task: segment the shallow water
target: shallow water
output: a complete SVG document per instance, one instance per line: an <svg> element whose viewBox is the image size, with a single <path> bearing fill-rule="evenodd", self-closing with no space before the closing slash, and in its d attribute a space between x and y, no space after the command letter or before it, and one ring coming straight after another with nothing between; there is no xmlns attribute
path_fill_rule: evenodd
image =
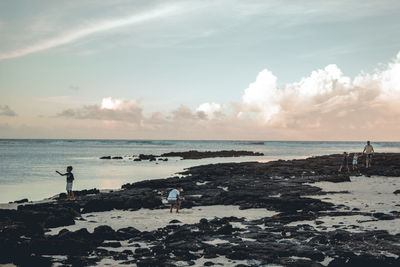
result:
<svg viewBox="0 0 400 267"><path fill-rule="evenodd" d="M139 181L144 179L165 178L192 166L220 162L266 161L280 159L289 159L336 153L362 151L365 142L285 142L243 141L183 141L131 140L26 140L0 139L0 203L11 201L27 197L31 200L39 200L56 194L65 190L65 178L56 174L55 169L64 172L67 165L73 165L75 178L74 190L79 190L92 188L107 189L117 189L124 183ZM197 160L183 160L171 158L168 162L134 162L127 157L123 160L100 160L99 157L107 155L114 156L129 156L142 154L160 154L173 151L187 151L190 150L210 151L227 150L245 150L265 153L264 157L217 158ZM388 143L373 143L376 152L400 152L400 143L396 142Z"/></svg>

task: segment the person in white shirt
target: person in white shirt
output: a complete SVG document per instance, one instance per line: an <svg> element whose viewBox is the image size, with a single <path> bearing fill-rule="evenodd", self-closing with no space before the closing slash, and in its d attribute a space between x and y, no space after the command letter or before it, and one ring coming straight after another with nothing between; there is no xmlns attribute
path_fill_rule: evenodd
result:
<svg viewBox="0 0 400 267"><path fill-rule="evenodd" d="M183 190L184 189L180 186L177 186L177 188L170 191L167 199L169 204L171 205L170 208L170 212L171 214L174 206L175 204L176 206L176 213L179 213L179 210L181 203L184 199L184 198L180 196L180 194Z"/></svg>
<svg viewBox="0 0 400 267"><path fill-rule="evenodd" d="M367 141L367 145L365 147L363 151L363 154L367 155L366 156L366 168L369 168L371 166L371 162L373 154L374 154L374 150L371 144L370 145L370 141Z"/></svg>
<svg viewBox="0 0 400 267"><path fill-rule="evenodd" d="M352 165L352 169L354 170L358 169L358 160L359 156L358 153L354 153L353 158Z"/></svg>

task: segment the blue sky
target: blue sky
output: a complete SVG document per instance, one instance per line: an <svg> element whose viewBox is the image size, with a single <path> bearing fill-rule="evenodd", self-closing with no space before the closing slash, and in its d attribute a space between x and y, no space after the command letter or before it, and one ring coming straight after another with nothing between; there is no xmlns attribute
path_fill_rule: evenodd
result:
<svg viewBox="0 0 400 267"><path fill-rule="evenodd" d="M195 1L89 1L0 1L0 111L0 127L3 131L2 137L47 137L82 138L93 135L87 124L94 124L106 134L94 137L127 138L132 136L119 134L119 127L132 126L133 138L157 137L168 131L168 138L189 138L194 134L190 132L181 136L150 123L148 119L160 113L169 120L182 105L194 113L199 112L199 106L205 103L229 117L234 113L248 112L251 119L258 116L259 110L238 108L243 102L245 91L265 68L277 77L276 86L281 87L296 83L331 64L338 66L344 76L353 78L366 73L376 74L395 58L400 49L400 2L388 0L378 1ZM125 121L108 115L104 118L78 115L86 105L101 106L102 101L110 97L126 104L125 109L137 104L143 117L140 122ZM255 128L263 134L247 137L251 139L273 139L280 136L276 124L255 124ZM219 130L209 136L202 135L197 138L225 139L226 133ZM66 110L75 109L75 115L67 117L59 116ZM65 120L75 130L65 131L63 127ZM200 127L217 127L209 117L208 124ZM247 139L246 133L231 138ZM295 133L284 138L292 139L299 135ZM22 136L21 129L27 129ZM339 138L349 138L345 134ZM107 125L101 128L98 123Z"/></svg>

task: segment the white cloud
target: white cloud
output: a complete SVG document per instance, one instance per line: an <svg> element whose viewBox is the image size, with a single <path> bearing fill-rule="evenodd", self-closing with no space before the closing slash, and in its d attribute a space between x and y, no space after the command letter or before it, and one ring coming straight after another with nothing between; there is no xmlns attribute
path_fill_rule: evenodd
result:
<svg viewBox="0 0 400 267"><path fill-rule="evenodd" d="M38 7L30 10L28 2L26 6L27 11L16 15L11 19L3 19L0 23L0 30L3 36L0 59L19 57L75 42L93 35L160 18L168 17L168 21L164 21L150 32L141 33L140 38L132 39L137 43L143 42L149 46L160 46L164 45L175 46L184 43L195 46L208 45L226 45L226 42L217 43L213 42L207 43L197 42L199 38L207 38L230 31L244 25L248 31L248 22L256 22L252 28L264 25L268 28L268 32L285 27L319 23L329 21L345 21L380 15L397 14L400 7L399 2L395 0L367 0L329 1L309 0L305 1L277 0L264 1L260 0L254 1L229 0L211 1L166 1L70 1L61 3L52 1L34 4ZM112 43L134 42L126 35L124 41L113 38ZM92 48L79 52L83 54L89 54L99 50ZM268 34L272 39L276 39L277 35L273 34ZM27 45L17 50L16 45ZM150 40L144 41L149 33ZM87 23L91 21L98 21L94 23ZM280 29L279 33L285 35Z"/></svg>
<svg viewBox="0 0 400 267"><path fill-rule="evenodd" d="M251 83L244 93L243 98L243 102L245 105L245 110L257 112L261 111L266 120L270 120L271 116L279 112L280 108L278 102L281 97L281 90L277 86L277 77L267 70L262 70L258 75L255 82Z"/></svg>
<svg viewBox="0 0 400 267"><path fill-rule="evenodd" d="M244 116L244 112L257 112L259 119L263 119L266 126L273 127L280 127L300 130L307 128L337 132L338 129L373 129L386 124L387 130L395 128L400 121L396 118L400 113L400 108L397 104L400 98L400 54L396 59L387 65L384 70L379 70L372 74L361 74L352 80L348 77L344 76L341 70L334 64L329 65L322 69L313 71L309 77L302 78L299 82L277 86L277 78L268 70L261 71L257 77L255 82L250 84L243 96L243 109L239 116Z"/></svg>
<svg viewBox="0 0 400 267"><path fill-rule="evenodd" d="M115 109L118 110L123 109L123 104L122 106L123 100L119 99L114 99L111 97L106 97L108 98L103 98L102 101L101 105L101 109L111 110Z"/></svg>
<svg viewBox="0 0 400 267"><path fill-rule="evenodd" d="M400 93L400 51L393 62L389 63L387 68L383 70L377 72L373 74L369 74L361 75L357 76L354 80L354 85L361 87L377 87L381 89L383 94L387 95Z"/></svg>
<svg viewBox="0 0 400 267"><path fill-rule="evenodd" d="M130 100L116 99L109 97L107 98L103 98L101 105L87 105L77 109L67 109L58 114L58 116L63 117L67 117L77 119L90 119L94 120L115 121L122 121L131 123L140 124L143 118L142 109L138 100Z"/></svg>
<svg viewBox="0 0 400 267"><path fill-rule="evenodd" d="M119 18L111 20L99 22L94 24L65 33L61 35L44 41L21 49L2 53L0 55L0 60L20 57L45 50L64 45L75 42L83 38L96 34L127 26L136 24L151 20L169 16L176 14L181 11L182 7L178 5L171 5L167 6L162 6L147 12L136 14L123 18Z"/></svg>
<svg viewBox="0 0 400 267"><path fill-rule="evenodd" d="M400 53L395 60L371 74L361 74L352 79L344 75L338 66L332 64L322 69L311 72L310 76L303 78L298 82L278 86L278 79L271 71L263 70L257 75L256 80L245 89L242 103L232 103L229 107L213 102L202 103L195 110L183 105L168 113L155 112L149 116L143 115L140 103L135 100L116 99L111 97L103 98L101 104L65 110L58 115L80 120L87 119L117 122L119 129L124 129L124 122L128 127L135 127L135 137L186 139L258 139L271 140L275 139L304 140L357 140L366 139L399 140L400 124L400 82ZM110 124L104 124L105 129L110 130Z"/></svg>
<svg viewBox="0 0 400 267"><path fill-rule="evenodd" d="M199 117L203 118L212 119L219 117L223 114L223 109L222 105L215 103L208 103L208 102L200 105L196 110L197 113Z"/></svg>

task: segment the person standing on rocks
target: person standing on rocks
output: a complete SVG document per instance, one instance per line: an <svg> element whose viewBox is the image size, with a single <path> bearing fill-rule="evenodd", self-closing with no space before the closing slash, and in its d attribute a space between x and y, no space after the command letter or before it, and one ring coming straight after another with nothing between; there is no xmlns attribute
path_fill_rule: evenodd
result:
<svg viewBox="0 0 400 267"><path fill-rule="evenodd" d="M179 210L181 203L184 199L184 198L180 196L180 194L183 190L184 189L180 186L177 186L177 188L170 191L167 199L169 204L171 205L170 208L170 212L171 214L174 206L175 204L176 206L176 213L179 213Z"/></svg>
<svg viewBox="0 0 400 267"><path fill-rule="evenodd" d="M371 144L370 145L370 141L367 141L367 145L365 147L363 151L363 154L367 155L366 156L366 168L369 168L371 165L372 157L374 153L374 150Z"/></svg>
<svg viewBox="0 0 400 267"><path fill-rule="evenodd" d="M343 157L342 164L340 166L339 170L337 171L341 172L341 171L344 166L347 170L348 173L349 171L348 160L349 154L348 156L347 152L345 152L343 153Z"/></svg>
<svg viewBox="0 0 400 267"><path fill-rule="evenodd" d="M63 174L56 170L56 174L57 173L62 176L66 176L66 180L67 184L66 183L67 199L70 200L75 200L74 194L72 190L73 180L74 182L74 176L72 172L71 172L73 168L72 166L68 166L65 174Z"/></svg>
<svg viewBox="0 0 400 267"><path fill-rule="evenodd" d="M352 170L358 170L358 159L359 157L358 153L354 153L353 157L352 166Z"/></svg>

